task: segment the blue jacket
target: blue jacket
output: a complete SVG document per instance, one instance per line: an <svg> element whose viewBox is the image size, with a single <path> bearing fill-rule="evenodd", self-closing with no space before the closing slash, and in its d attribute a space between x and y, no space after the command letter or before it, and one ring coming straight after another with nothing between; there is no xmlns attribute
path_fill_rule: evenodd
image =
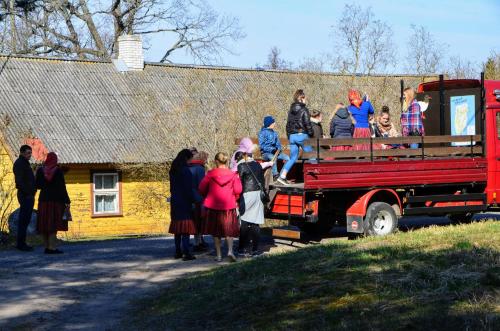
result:
<svg viewBox="0 0 500 331"><path fill-rule="evenodd" d="M281 145L280 140L278 136L278 133L272 129L263 127L260 131L259 134L258 139L259 137L259 143L261 154L268 153L272 153L274 154L277 150L281 150Z"/></svg>
<svg viewBox="0 0 500 331"><path fill-rule="evenodd" d="M364 101L360 106L360 108L354 107L356 106L350 105L348 108L352 115L356 121L356 123L355 127L358 128L369 128L369 124L368 120L369 114L374 114L374 109L370 101Z"/></svg>
<svg viewBox="0 0 500 331"><path fill-rule="evenodd" d="M188 164L192 177L192 187L194 199L196 203L201 203L203 202L203 198L199 192L198 188L202 180L205 176L205 168L203 165L195 163L192 163Z"/></svg>
<svg viewBox="0 0 500 331"><path fill-rule="evenodd" d="M192 204L195 202L194 199L192 187L192 176L188 166L181 168L177 173L169 176L170 180L171 206L171 220L175 221L178 220L183 220L192 219Z"/></svg>
<svg viewBox="0 0 500 331"><path fill-rule="evenodd" d="M330 136L333 138L348 138L352 137L354 126L352 122L352 119L346 108L340 108L336 113L332 120L330 124Z"/></svg>

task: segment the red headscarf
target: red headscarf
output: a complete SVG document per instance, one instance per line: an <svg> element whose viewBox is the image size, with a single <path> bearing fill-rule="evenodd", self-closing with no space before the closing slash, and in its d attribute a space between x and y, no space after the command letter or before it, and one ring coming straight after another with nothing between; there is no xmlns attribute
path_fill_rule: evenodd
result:
<svg viewBox="0 0 500 331"><path fill-rule="evenodd" d="M48 152L44 165L43 170L45 179L49 182L53 179L56 169L57 171L57 166L58 160L57 156L54 152L50 152L49 154Z"/></svg>
<svg viewBox="0 0 500 331"><path fill-rule="evenodd" d="M348 98L350 103L356 107L359 109L362 103L361 95L360 95L359 91L352 89L350 90L349 91Z"/></svg>

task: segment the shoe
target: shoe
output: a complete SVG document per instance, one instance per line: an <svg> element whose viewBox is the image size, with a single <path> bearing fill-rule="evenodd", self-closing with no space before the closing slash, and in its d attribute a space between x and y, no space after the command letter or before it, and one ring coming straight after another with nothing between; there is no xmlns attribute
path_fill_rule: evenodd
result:
<svg viewBox="0 0 500 331"><path fill-rule="evenodd" d="M197 258L191 254L185 254L182 258L183 261L187 261L194 260Z"/></svg>
<svg viewBox="0 0 500 331"><path fill-rule="evenodd" d="M46 254L61 254L64 252L58 249L53 249L55 250L49 249L46 248L44 252Z"/></svg>
<svg viewBox="0 0 500 331"><path fill-rule="evenodd" d="M257 257L261 255L262 254L258 251L252 251L251 256L252 257Z"/></svg>
<svg viewBox="0 0 500 331"><path fill-rule="evenodd" d="M18 250L27 252L35 250L30 246L25 244L25 245L16 246L16 247Z"/></svg>
<svg viewBox="0 0 500 331"><path fill-rule="evenodd" d="M203 241L198 245L203 248L208 249L209 245L205 242Z"/></svg>
<svg viewBox="0 0 500 331"><path fill-rule="evenodd" d="M280 184L285 185L285 186L290 185L290 182L285 178L279 177L276 182Z"/></svg>
<svg viewBox="0 0 500 331"><path fill-rule="evenodd" d="M237 261L236 257L232 254L228 254L228 258L230 262L235 262Z"/></svg>
<svg viewBox="0 0 500 331"><path fill-rule="evenodd" d="M222 257L218 256L214 258L214 261L218 262L222 262Z"/></svg>
<svg viewBox="0 0 500 331"><path fill-rule="evenodd" d="M277 182L278 178L279 178L279 175L273 175L273 182Z"/></svg>
<svg viewBox="0 0 500 331"><path fill-rule="evenodd" d="M179 259L183 257L183 256L182 252L178 251L177 250L174 256L175 259Z"/></svg>

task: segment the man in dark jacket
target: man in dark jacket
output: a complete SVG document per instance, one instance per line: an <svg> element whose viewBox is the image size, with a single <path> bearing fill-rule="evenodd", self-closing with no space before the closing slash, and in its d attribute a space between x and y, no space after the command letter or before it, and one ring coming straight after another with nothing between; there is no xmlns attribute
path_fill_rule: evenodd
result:
<svg viewBox="0 0 500 331"><path fill-rule="evenodd" d="M342 106L336 111L334 116L330 124L330 136L333 138L351 138L353 134L354 128L353 120L347 108Z"/></svg>
<svg viewBox="0 0 500 331"><path fill-rule="evenodd" d="M17 196L20 207L18 219L17 240L17 248L22 251L32 251L33 247L26 245L26 236L27 228L30 222L34 204L34 199L36 192L35 181L35 177L31 167L30 162L32 151L31 147L27 145L23 145L20 149L20 157L14 162L13 169L17 191Z"/></svg>
<svg viewBox="0 0 500 331"><path fill-rule="evenodd" d="M306 140L314 135L313 129L311 124L309 111L306 106L306 97L303 89L298 89L294 95L294 101L291 105L288 114L286 129L290 145L290 160L286 163L281 172L277 182L283 185L289 185L286 176L297 160L299 156L299 148L302 148L306 152L312 152L312 147L308 145L305 145Z"/></svg>
<svg viewBox="0 0 500 331"><path fill-rule="evenodd" d="M321 139L324 138L323 130L321 120L322 122L322 115L321 111L314 109L313 109L311 113L311 123L313 130L313 135L311 138L317 139Z"/></svg>

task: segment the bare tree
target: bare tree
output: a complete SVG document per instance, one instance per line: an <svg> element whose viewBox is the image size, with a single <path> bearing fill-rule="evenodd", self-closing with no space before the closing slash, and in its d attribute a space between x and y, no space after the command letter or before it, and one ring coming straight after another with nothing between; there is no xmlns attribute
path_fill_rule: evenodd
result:
<svg viewBox="0 0 500 331"><path fill-rule="evenodd" d="M264 66L264 68L270 69L281 70L287 70L291 69L292 65L292 63L285 60L281 57L281 50L277 47L275 46L271 48L269 53L267 62Z"/></svg>
<svg viewBox="0 0 500 331"><path fill-rule="evenodd" d="M108 59L119 51L115 45L119 36L126 34L139 34L147 37L162 32L166 37L165 50L160 62L168 62L174 52L184 50L197 61L204 63L220 61L223 52L231 52L230 44L244 37L237 18L228 16L221 16L204 0L115 0L99 1L77 0L24 0L20 1L8 0L0 0L0 17L11 17L11 19L0 19L0 27L12 41L8 51L19 54L49 55L79 58ZM18 27L22 25L29 34L20 35ZM30 3L24 7L19 4ZM29 41L22 46L23 41Z"/></svg>
<svg viewBox="0 0 500 331"><path fill-rule="evenodd" d="M446 74L452 79L468 79L477 78L479 73L479 66L468 60L464 59L459 56L453 56L449 58L447 65Z"/></svg>
<svg viewBox="0 0 500 331"><path fill-rule="evenodd" d="M395 58L396 48L392 40L392 30L390 26L380 20L374 19L374 15L370 7L363 9L359 4L346 4L342 13L338 24L334 26L332 35L337 54L334 60L334 69L346 73L354 75L360 73L369 75L379 71L383 71L391 64L395 63Z"/></svg>
<svg viewBox="0 0 500 331"><path fill-rule="evenodd" d="M326 72L331 65L332 60L330 55L326 54L321 54L323 55L312 57L307 57L303 59L302 60L300 64L295 68L300 71L317 72Z"/></svg>
<svg viewBox="0 0 500 331"><path fill-rule="evenodd" d="M433 74L443 70L443 60L448 48L449 47L445 44L437 42L434 37L425 27L421 26L411 25L413 32L408 41L407 48L407 70L420 75Z"/></svg>

